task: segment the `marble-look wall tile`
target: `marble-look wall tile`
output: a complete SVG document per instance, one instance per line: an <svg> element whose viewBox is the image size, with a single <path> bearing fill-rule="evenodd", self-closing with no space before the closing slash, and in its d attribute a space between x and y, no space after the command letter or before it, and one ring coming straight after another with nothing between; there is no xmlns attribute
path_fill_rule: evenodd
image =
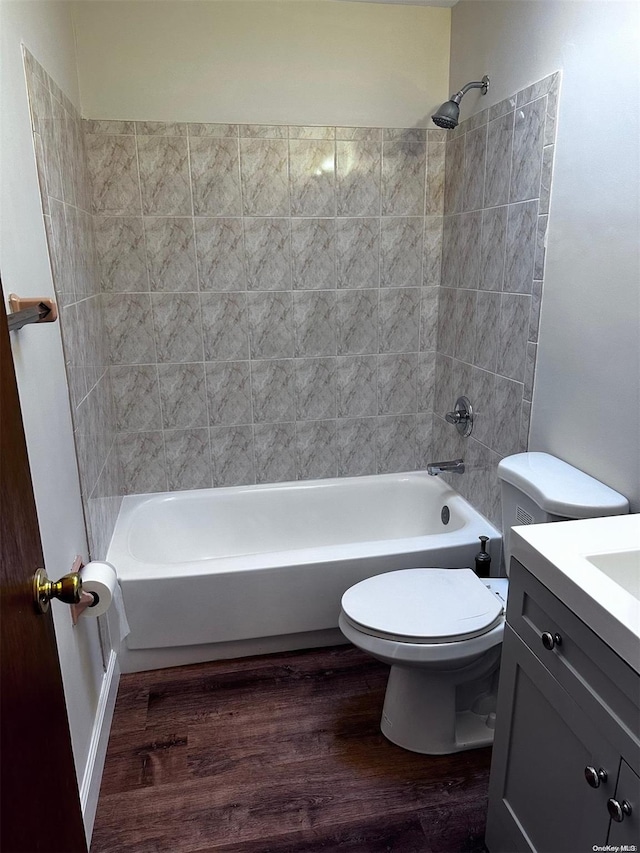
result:
<svg viewBox="0 0 640 853"><path fill-rule="evenodd" d="M424 222L422 218L414 217L384 217L381 222L380 283L382 287L413 287L422 285L422 263Z"/></svg>
<svg viewBox="0 0 640 853"><path fill-rule="evenodd" d="M378 410L380 415L415 413L417 409L417 353L410 354L381 354L378 358Z"/></svg>
<svg viewBox="0 0 640 853"><path fill-rule="evenodd" d="M209 429L179 429L164 431L164 436L167 478L167 483L169 491L188 489L197 489L212 488L213 481L209 442Z"/></svg>
<svg viewBox="0 0 640 853"><path fill-rule="evenodd" d="M442 262L435 382L432 443L435 454L444 458L465 457L468 472L460 479L451 479L451 484L491 520L500 524L500 492L495 469L502 456L527 449L544 272L544 245L548 223L559 74L545 79L465 122L447 139L447 167ZM468 394L475 408L473 437L461 440L442 417L460 394ZM467 159L464 188L458 174L461 145L469 155L480 141L488 118L484 198L480 201L479 179L468 170L481 153ZM477 223L470 218L481 214L480 239L477 243ZM461 196L469 213L458 214Z"/></svg>
<svg viewBox="0 0 640 853"><path fill-rule="evenodd" d="M379 284L380 219L374 218L341 218L336 220L337 284L338 288L377 288Z"/></svg>
<svg viewBox="0 0 640 853"><path fill-rule="evenodd" d="M508 207L505 205L484 210L482 217L481 262L479 288L483 290L494 291L501 291L503 288L506 244Z"/></svg>
<svg viewBox="0 0 640 853"><path fill-rule="evenodd" d="M118 451L123 471L125 494L140 494L166 491L168 487L163 435L161 431L129 433L123 432L118 434Z"/></svg>
<svg viewBox="0 0 640 853"><path fill-rule="evenodd" d="M100 283L103 292L129 292L149 290L149 278L147 271L142 216L96 216L93 221L100 272Z"/></svg>
<svg viewBox="0 0 640 853"><path fill-rule="evenodd" d="M403 415L397 416L379 417L377 431L377 447L378 469L379 473L414 470L416 462L416 430L417 426L416 415Z"/></svg>
<svg viewBox="0 0 640 853"><path fill-rule="evenodd" d="M196 216L220 216L231 217L241 215L240 166L238 141L234 139L221 139L203 136L190 139L189 145L194 212Z"/></svg>
<svg viewBox="0 0 640 853"><path fill-rule="evenodd" d="M201 293L201 304L205 359L210 361L219 360L235 361L249 358L249 325L246 294L242 293Z"/></svg>
<svg viewBox="0 0 640 853"><path fill-rule="evenodd" d="M209 427L204 365L200 363L185 364L158 364L157 368L162 417L162 429L184 429L198 427Z"/></svg>
<svg viewBox="0 0 640 853"><path fill-rule="evenodd" d="M336 355L337 350L336 291L298 291L293 293L293 301L295 332L295 353L297 357L306 357L328 355Z"/></svg>
<svg viewBox="0 0 640 853"><path fill-rule="evenodd" d="M294 480L296 476L295 449L295 423L279 423L277 424L256 424L254 431L256 474L256 483L270 483Z"/></svg>
<svg viewBox="0 0 640 853"><path fill-rule="evenodd" d="M456 214L462 210L464 191L464 137L461 136L448 142L446 152L444 203L444 215Z"/></svg>
<svg viewBox="0 0 640 853"><path fill-rule="evenodd" d="M338 476L358 476L374 474L377 472L376 448L376 418L350 418L338 420L337 425L336 439L338 462Z"/></svg>
<svg viewBox="0 0 640 853"><path fill-rule="evenodd" d="M213 485L218 487L255 484L255 458L254 453L253 426L212 427L210 433L211 455L213 470Z"/></svg>
<svg viewBox="0 0 640 853"><path fill-rule="evenodd" d="M535 280L543 280L546 250L546 236L548 221L548 215L538 216L537 225L536 246L534 268L534 273L533 275Z"/></svg>
<svg viewBox="0 0 640 853"><path fill-rule="evenodd" d="M294 421L296 414L296 396L294 362L290 359L273 359L264 361L252 361L251 380L253 407L253 419L255 423L289 421Z"/></svg>
<svg viewBox="0 0 640 853"><path fill-rule="evenodd" d="M522 201L534 198L539 198L542 163L542 152L544 141L544 131L546 111L546 97L540 99L520 108L516 108L513 141L513 155L510 194L510 202Z"/></svg>
<svg viewBox="0 0 640 853"><path fill-rule="evenodd" d="M288 135L288 126L274 125L241 124L239 127L239 134L241 138L264 139L287 139Z"/></svg>
<svg viewBox="0 0 640 853"><path fill-rule="evenodd" d="M256 218L248 218L244 221L248 290L262 290L283 291L291 288L291 223L289 219Z"/></svg>
<svg viewBox="0 0 640 853"><path fill-rule="evenodd" d="M380 291L379 310L379 350L386 353L397 352L418 352L419 344L420 310L420 288L390 288Z"/></svg>
<svg viewBox="0 0 640 853"><path fill-rule="evenodd" d="M91 134L120 135L135 135L135 122L131 121L111 120L98 120L84 119L83 124L84 134Z"/></svg>
<svg viewBox="0 0 640 853"><path fill-rule="evenodd" d="M333 477L337 476L338 463L336 437L336 420L318 420L316 421L299 421L296 425L296 475L299 480Z"/></svg>
<svg viewBox="0 0 640 853"><path fill-rule="evenodd" d="M465 135L463 191L463 210L468 211L477 210L483 207L485 175L485 165L487 141L487 124Z"/></svg>
<svg viewBox="0 0 640 853"><path fill-rule="evenodd" d="M103 294L101 298L104 308L104 321L109 350L109 360L111 364L147 364L156 362L156 355L151 304L149 294Z"/></svg>
<svg viewBox="0 0 640 853"><path fill-rule="evenodd" d="M507 228L504 291L523 293L530 293L532 284L536 246L537 228L537 214L538 204L537 199L509 206Z"/></svg>
<svg viewBox="0 0 640 853"><path fill-rule="evenodd" d="M337 216L376 216L380 214L381 192L381 150L379 142L345 141L337 141L336 146Z"/></svg>
<svg viewBox="0 0 640 853"><path fill-rule="evenodd" d="M478 292L476 298L475 323L476 321L475 349L473 360L474 364L486 370L493 371L497 370L497 359L499 340L499 330L501 294L493 292Z"/></svg>
<svg viewBox="0 0 640 853"><path fill-rule="evenodd" d="M378 352L378 290L340 290L337 295L337 323L338 353L342 355L348 355Z"/></svg>
<svg viewBox="0 0 640 853"><path fill-rule="evenodd" d="M511 183L511 165L513 141L514 112L510 112L488 123L484 207L490 207L505 204L509 201L509 191Z"/></svg>
<svg viewBox="0 0 640 853"><path fill-rule="evenodd" d="M420 349L422 352L436 350L437 344L438 322L439 298L440 288L436 287L423 287L421 293L420 320Z"/></svg>
<svg viewBox="0 0 640 853"><path fill-rule="evenodd" d="M408 141L405 137L383 142L382 181L382 214L388 216L423 216L425 212L426 148L426 143Z"/></svg>
<svg viewBox="0 0 640 853"><path fill-rule="evenodd" d="M475 350L476 326L475 312L476 308L476 291L464 289L457 289L454 312L455 316L455 335L454 350L456 358L468 363L472 362Z"/></svg>
<svg viewBox="0 0 640 853"><path fill-rule="evenodd" d="M243 210L244 216L289 216L290 210L288 176L288 144L286 140L270 139L244 139L240 140Z"/></svg>
<svg viewBox="0 0 640 853"><path fill-rule="evenodd" d="M307 219L291 219L291 241L293 286L297 289L329 289L336 287L336 252L335 219Z"/></svg>
<svg viewBox="0 0 640 853"><path fill-rule="evenodd" d="M520 382L524 382L527 340L530 311L530 295L502 294L498 334L499 345L498 352L498 361L499 369L502 375Z"/></svg>
<svg viewBox="0 0 640 853"><path fill-rule="evenodd" d="M187 127L186 123L172 122L144 121L135 121L135 133L140 136L150 135L173 136L187 136Z"/></svg>
<svg viewBox="0 0 640 853"><path fill-rule="evenodd" d="M195 293L180 293L176 294L155 293L151 295L153 314L156 349L158 362L203 362L203 336L202 332L199 295Z"/></svg>
<svg viewBox="0 0 640 853"><path fill-rule="evenodd" d="M245 260L243 226L241 218L198 218L194 219L195 228L197 271L200 291L246 291L247 279Z"/></svg>
<svg viewBox="0 0 640 853"><path fill-rule="evenodd" d="M135 366L115 366L111 368L111 379L115 390L116 426L119 431L145 431L161 429L162 424L157 372L155 365L139 365Z"/></svg>
<svg viewBox="0 0 640 853"><path fill-rule="evenodd" d="M534 280L532 284L531 303L531 309L530 314L528 340L536 343L538 339L539 324L543 282Z"/></svg>
<svg viewBox="0 0 640 853"><path fill-rule="evenodd" d="M212 483L219 485L378 470L378 419L432 406L438 299L441 268L446 134L440 131L393 129L382 129L139 123L137 127L140 166L133 169L138 199L135 214L102 215L104 233L98 246L106 276L101 299L121 298L125 333L116 332L117 318L110 320L112 363L131 371L135 364L156 375L160 420L140 421L135 428L142 433L160 433L164 444L162 469L170 488L196 487L195 468L180 453L188 455L210 429ZM85 249L69 268L68 286L90 294L87 271L92 250L83 219L63 216L64 234L80 235ZM86 125L97 137L136 141L134 125ZM79 357L76 396L84 394L98 371ZM399 459L406 468L407 449L395 451L383 439L385 471ZM349 442L368 434L368 446L357 449ZM415 417L410 425L413 459L417 429ZM323 442L327 428L333 437L329 454ZM456 276L460 277L465 254L459 254ZM420 428L425 443L428 408ZM141 340L124 340L139 328ZM344 423L339 443L336 416ZM396 421L394 434L402 435L402 421Z"/></svg>
<svg viewBox="0 0 640 853"><path fill-rule="evenodd" d="M541 171L540 199L539 204L539 214L547 214L549 211L551 183L555 145L548 145L543 150L543 155Z"/></svg>
<svg viewBox="0 0 640 853"><path fill-rule="evenodd" d="M335 159L335 142L312 140L291 140L289 144L289 166L291 201L291 212L293 216L335 216L336 210Z"/></svg>
<svg viewBox="0 0 640 853"><path fill-rule="evenodd" d="M188 123L187 128L189 137L194 137L237 138L239 134L238 129L238 125L233 124L213 123Z"/></svg>
<svg viewBox="0 0 640 853"><path fill-rule="evenodd" d="M209 423L213 426L227 426L239 424L250 424L252 420L251 379L249 361L208 362L205 366L209 417Z"/></svg>
<svg viewBox="0 0 640 853"><path fill-rule="evenodd" d="M339 357L337 361L337 413L339 418L359 418L378 415L377 392L377 355L370 356L361 356Z"/></svg>
<svg viewBox="0 0 640 853"><path fill-rule="evenodd" d="M436 286L440 284L441 280L442 255L443 247L443 220L441 216L426 216L425 221L424 244L423 271L423 284L427 286Z"/></svg>
<svg viewBox="0 0 640 853"><path fill-rule="evenodd" d="M427 172L426 215L442 215L444 211L444 203L446 156L446 145L444 141L434 141L430 139L427 146Z"/></svg>
<svg viewBox="0 0 640 853"><path fill-rule="evenodd" d="M495 401L496 411L500 413L495 429L493 444L497 452L504 456L519 452L520 423L521 405L523 397L523 385L519 383L497 375L495 381Z"/></svg>
<svg viewBox="0 0 640 853"><path fill-rule="evenodd" d="M92 190L93 212L116 215L129 215L142 213L137 164L135 136L113 136L89 134L84 137ZM54 173L48 169L49 177Z"/></svg>
<svg viewBox="0 0 640 853"><path fill-rule="evenodd" d="M194 225L193 219L184 217L145 217L144 224L150 290L155 291L197 291L197 278L195 252Z"/></svg>
<svg viewBox="0 0 640 853"><path fill-rule="evenodd" d="M295 361L296 420L314 420L336 418L336 358L321 358L299 359Z"/></svg>
<svg viewBox="0 0 640 853"><path fill-rule="evenodd" d="M193 214L188 164L189 160L187 139L183 137L151 136L136 136L137 145L143 213L149 215L189 216Z"/></svg>
<svg viewBox="0 0 640 853"><path fill-rule="evenodd" d="M537 357L537 344L529 341L526 346L526 364L524 386L524 400L531 401L533 396L533 390Z"/></svg>
<svg viewBox="0 0 640 853"><path fill-rule="evenodd" d="M291 292L257 293L247 293L249 321L250 349L252 359L277 358L293 357L294 351L293 308Z"/></svg>

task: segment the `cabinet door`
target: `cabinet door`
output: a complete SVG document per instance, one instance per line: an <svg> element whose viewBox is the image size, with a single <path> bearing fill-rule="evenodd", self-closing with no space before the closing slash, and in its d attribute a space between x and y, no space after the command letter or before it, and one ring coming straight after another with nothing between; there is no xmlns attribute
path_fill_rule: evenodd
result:
<svg viewBox="0 0 640 853"><path fill-rule="evenodd" d="M620 756L602 737L588 717L507 624L505 628L498 701L496 737L492 764L486 842L491 853L519 853L524 850L548 853L580 853L606 843L609 821L607 799L613 795ZM596 790L587 784L584 774L586 765L607 771L608 777Z"/></svg>
<svg viewBox="0 0 640 853"><path fill-rule="evenodd" d="M622 850L637 851L640 840L640 778L625 761L621 761L619 775L614 798L621 805L626 802L632 811L629 815L625 814L621 822L611 821L608 842L610 846L616 847Z"/></svg>

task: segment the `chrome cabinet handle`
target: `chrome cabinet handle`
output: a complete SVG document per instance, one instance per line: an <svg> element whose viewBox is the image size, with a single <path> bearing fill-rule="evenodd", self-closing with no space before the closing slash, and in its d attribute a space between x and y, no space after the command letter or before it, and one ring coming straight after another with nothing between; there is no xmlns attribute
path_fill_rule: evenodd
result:
<svg viewBox="0 0 640 853"><path fill-rule="evenodd" d="M625 799L621 803L615 799L611 798L607 802L607 806L609 814L614 821L619 823L623 821L624 817L631 815L632 811L630 804Z"/></svg>
<svg viewBox="0 0 640 853"><path fill-rule="evenodd" d="M584 775L587 782L592 788L598 788L601 782L603 783L607 781L607 772L601 768L597 769L592 766L585 766Z"/></svg>
<svg viewBox="0 0 640 853"><path fill-rule="evenodd" d="M541 636L542 642L545 649L549 650L553 650L556 646L560 646L562 643L562 638L558 633L552 634L549 632L544 632Z"/></svg>

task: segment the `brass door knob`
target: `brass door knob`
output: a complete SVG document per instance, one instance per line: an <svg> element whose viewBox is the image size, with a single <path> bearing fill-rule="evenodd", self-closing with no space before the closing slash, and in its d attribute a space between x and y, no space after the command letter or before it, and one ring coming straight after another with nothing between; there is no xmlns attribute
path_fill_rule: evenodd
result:
<svg viewBox="0 0 640 853"><path fill-rule="evenodd" d="M56 598L67 604L78 604L82 593L82 583L80 575L76 572L69 573L55 582L49 580L45 569L40 568L34 573L33 584L33 593L35 609L39 613L46 613L52 598Z"/></svg>

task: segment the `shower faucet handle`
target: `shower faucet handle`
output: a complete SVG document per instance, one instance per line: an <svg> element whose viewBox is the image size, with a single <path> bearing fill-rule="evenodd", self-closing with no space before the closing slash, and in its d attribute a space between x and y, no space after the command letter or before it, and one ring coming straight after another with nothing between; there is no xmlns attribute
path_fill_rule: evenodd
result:
<svg viewBox="0 0 640 853"><path fill-rule="evenodd" d="M448 423L455 425L460 435L467 437L471 434L473 426L473 408L468 398L463 395L457 399L454 410L446 413L445 418Z"/></svg>

